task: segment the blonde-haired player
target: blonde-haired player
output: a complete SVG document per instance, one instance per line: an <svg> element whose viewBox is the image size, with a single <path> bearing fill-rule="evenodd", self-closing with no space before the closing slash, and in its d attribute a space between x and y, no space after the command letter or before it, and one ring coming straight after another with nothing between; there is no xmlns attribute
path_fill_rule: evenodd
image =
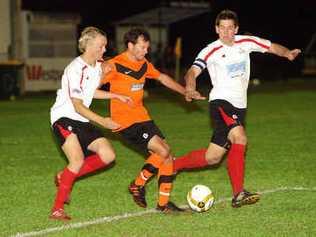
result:
<svg viewBox="0 0 316 237"><path fill-rule="evenodd" d="M82 176L108 166L115 158L115 153L110 143L96 127L89 122L92 121L102 127L109 129L117 129L121 126L110 119L111 118L101 116L90 110L89 107L93 98L102 99L117 99L126 102L130 101L129 97L119 95L103 91L98 89L102 76L112 69L110 66L103 66L103 72L101 66L103 54L106 50L107 41L106 34L100 29L93 27L88 27L83 30L79 39L78 45L81 55L77 57L65 68L61 82L61 87L57 92L57 97L55 102L50 111L50 118L53 131L59 142L62 150L68 159L68 165L60 172L56 176L55 181L58 188L54 204L51 213L50 218L60 220L68 220L72 218L64 212L64 204L69 197L75 179Z"/></svg>

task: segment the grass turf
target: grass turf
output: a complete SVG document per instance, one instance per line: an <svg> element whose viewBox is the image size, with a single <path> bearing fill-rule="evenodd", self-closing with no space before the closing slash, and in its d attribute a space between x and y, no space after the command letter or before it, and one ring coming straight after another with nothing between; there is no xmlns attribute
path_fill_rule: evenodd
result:
<svg viewBox="0 0 316 237"><path fill-rule="evenodd" d="M316 136L316 112L314 105L316 97L314 82L294 82L285 84L276 83L255 88L250 92L248 100L247 131L249 142L247 156L245 185L248 189L261 191L275 189L282 187L306 187L315 189L304 191L289 190L263 194L262 199L258 204L237 209L230 208L230 201L219 202L208 212L201 214L196 213L181 215L163 215L159 213L148 213L140 216L136 216L142 209L135 205L127 191L127 186L143 165L144 157L122 144L119 137L105 130L106 136L110 138L117 154L116 164L112 168L81 180L74 186L72 203L66 210L75 219L69 223L83 223L105 217L119 217L108 222L77 228L65 229L63 223L48 220L48 216L55 194L53 179L55 172L65 166L65 161L55 144L49 126L49 109L54 101L54 95L29 97L15 101L0 101L1 114L0 119L0 158L1 162L0 173L1 196L0 201L0 236L9 236L57 227L62 229L54 231L48 236L239 236L316 236L316 198L315 194L316 180L315 144ZM211 130L208 117L208 105L206 101L185 104L180 97L163 89L150 90L146 103L152 116L165 135L175 155L181 155L193 149L208 145ZM208 185L212 189L217 200L231 197L231 190L224 162L221 166L207 170L180 173L175 180L172 200L179 204L184 204L187 191L197 183ZM147 200L150 208L155 208L157 197L157 184L155 178L147 186ZM93 109L106 115L105 103L99 101L93 104ZM130 218L122 218L123 213L135 213Z"/></svg>

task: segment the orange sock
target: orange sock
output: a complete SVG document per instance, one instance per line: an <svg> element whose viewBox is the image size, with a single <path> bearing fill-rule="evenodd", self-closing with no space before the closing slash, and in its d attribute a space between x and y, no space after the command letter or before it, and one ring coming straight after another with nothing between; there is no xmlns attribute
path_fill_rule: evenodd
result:
<svg viewBox="0 0 316 237"><path fill-rule="evenodd" d="M170 194L172 189L173 175L173 161L165 161L161 166L159 169L158 179L159 191L159 196L158 205L160 206L164 206L169 202Z"/></svg>
<svg viewBox="0 0 316 237"><path fill-rule="evenodd" d="M135 180L135 184L138 185L144 186L149 179L154 175L158 173L158 170L164 160L163 158L156 154L151 154L146 161L145 164Z"/></svg>
<svg viewBox="0 0 316 237"><path fill-rule="evenodd" d="M164 206L169 202L171 189L172 189L172 183L162 183L161 185L160 183L159 190L159 196L158 205L160 206Z"/></svg>

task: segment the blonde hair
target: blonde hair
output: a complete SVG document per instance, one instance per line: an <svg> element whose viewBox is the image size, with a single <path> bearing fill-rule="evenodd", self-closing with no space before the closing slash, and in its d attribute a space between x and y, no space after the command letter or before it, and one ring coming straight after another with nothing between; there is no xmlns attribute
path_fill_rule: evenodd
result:
<svg viewBox="0 0 316 237"><path fill-rule="evenodd" d="M96 38L98 35L102 35L102 36L106 37L106 33L103 31L95 27L89 26L90 27L85 27L81 33L81 35L78 41L78 48L81 53L83 53L85 52L88 41L89 41Z"/></svg>

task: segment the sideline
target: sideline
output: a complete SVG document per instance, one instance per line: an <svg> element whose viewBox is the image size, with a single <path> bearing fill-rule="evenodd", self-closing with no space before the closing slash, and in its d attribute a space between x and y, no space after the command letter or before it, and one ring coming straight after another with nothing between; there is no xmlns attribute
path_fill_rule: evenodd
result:
<svg viewBox="0 0 316 237"><path fill-rule="evenodd" d="M28 232L24 233L18 233L10 237L30 237L44 235L46 234L59 232L71 229L76 229L83 228L88 226L101 224L106 223L108 223L120 220L127 219L131 217L135 217L142 216L148 214L155 213L159 213L161 212L154 210L156 209L147 209L149 210L139 212L131 213L125 213L121 215L113 216L107 216L88 221L73 223L57 227L49 228L37 231ZM260 194L267 194L279 192L292 191L316 191L316 187L311 188L299 187L280 187L278 188L261 191L257 192ZM216 205L223 202L232 200L230 196L229 198L221 198L217 200L219 201L215 201L214 205ZM183 205L182 208L187 207L187 205Z"/></svg>

